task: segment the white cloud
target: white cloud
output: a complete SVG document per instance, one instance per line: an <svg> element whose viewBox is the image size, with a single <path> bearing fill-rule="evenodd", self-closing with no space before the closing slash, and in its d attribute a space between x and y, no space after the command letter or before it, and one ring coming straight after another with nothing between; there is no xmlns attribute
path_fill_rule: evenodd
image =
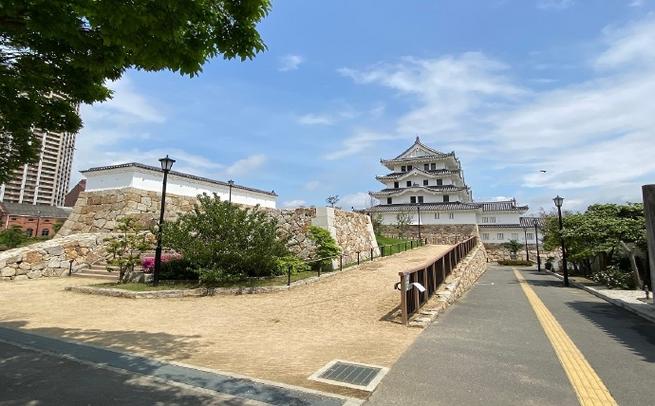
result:
<svg viewBox="0 0 655 406"><path fill-rule="evenodd" d="M297 199L299 200L295 200L287 201L283 202L282 205L285 208L290 208L305 207L306 205L306 201Z"/></svg>
<svg viewBox="0 0 655 406"><path fill-rule="evenodd" d="M237 161L231 165L226 168L224 172L227 176L242 176L261 167L267 160L267 157L263 154L255 154L242 159Z"/></svg>
<svg viewBox="0 0 655 406"><path fill-rule="evenodd" d="M335 121L334 117L324 114L306 114L298 117L298 123L305 125L332 125Z"/></svg>
<svg viewBox="0 0 655 406"><path fill-rule="evenodd" d="M292 71L293 70L297 70L299 67L305 60L303 56L293 54L289 54L279 58L278 70L282 72Z"/></svg>
<svg viewBox="0 0 655 406"><path fill-rule="evenodd" d="M537 0L537 8L545 10L561 10L566 9L574 5L574 0Z"/></svg>
<svg viewBox="0 0 655 406"><path fill-rule="evenodd" d="M87 112L98 117L111 118L123 120L137 120L145 122L151 122L160 123L165 121L164 115L154 106L153 102L149 100L137 92L129 79L124 77L117 81L109 82L108 86L113 92L113 98L105 102L93 105Z"/></svg>
<svg viewBox="0 0 655 406"><path fill-rule="evenodd" d="M655 17L648 16L642 20L620 27L605 30L599 41L604 46L590 62L596 68L595 75L575 83L543 90L524 88L511 78L511 70L504 64L480 53L474 53L430 59L406 58L395 64L380 64L364 70L340 69L341 74L351 78L357 83L383 86L412 101L408 110L396 118L396 129L384 135L360 128L344 141L341 148L327 155L327 159L335 159L356 153L381 139L400 138L408 139L418 133L425 141L438 140L443 145L474 145L479 154L496 166L506 167L509 176L519 176L525 186L555 191L568 190L570 195L580 195L580 204L587 199L602 200L608 196L619 197L612 189L620 185L626 197L639 195L639 183L655 174L653 131L655 127L655 105L649 102L655 92ZM605 195L587 193L592 187ZM547 170L546 174L536 174L539 169Z"/></svg>
<svg viewBox="0 0 655 406"><path fill-rule="evenodd" d="M629 6L632 7L640 7L644 5L645 4L645 0L633 0L629 2Z"/></svg>
<svg viewBox="0 0 655 406"><path fill-rule="evenodd" d="M370 206L371 199L368 193L362 192L356 192L358 193L349 194L342 196L337 204L345 210L349 210L352 206L356 209L360 209L365 208Z"/></svg>

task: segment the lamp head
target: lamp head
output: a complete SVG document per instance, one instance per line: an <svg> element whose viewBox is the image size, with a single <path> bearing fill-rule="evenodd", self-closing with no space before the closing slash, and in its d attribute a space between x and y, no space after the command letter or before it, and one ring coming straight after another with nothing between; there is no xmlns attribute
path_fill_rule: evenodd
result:
<svg viewBox="0 0 655 406"><path fill-rule="evenodd" d="M232 180L228 180L228 185L232 186L234 185L234 181Z"/></svg>
<svg viewBox="0 0 655 406"><path fill-rule="evenodd" d="M553 200L555 204L556 207L560 208L562 207L564 198L557 195Z"/></svg>
<svg viewBox="0 0 655 406"><path fill-rule="evenodd" d="M168 156L167 154L165 158L163 158L159 159L161 165L161 169L166 172L170 171L173 165L176 161Z"/></svg>

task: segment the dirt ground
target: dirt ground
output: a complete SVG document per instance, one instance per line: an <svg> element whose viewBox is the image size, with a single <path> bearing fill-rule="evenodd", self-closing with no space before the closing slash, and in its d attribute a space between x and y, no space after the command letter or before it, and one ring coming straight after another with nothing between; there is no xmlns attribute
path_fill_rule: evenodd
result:
<svg viewBox="0 0 655 406"><path fill-rule="evenodd" d="M340 359L390 367L421 331L383 320L400 302L399 292L393 290L393 284L398 281L398 273L445 251L449 247L432 245L405 252L346 271L316 283L281 292L262 294L170 299L128 299L89 295L63 291L65 286L96 283L91 279L63 278L0 283L0 325L80 341L167 360L353 396L362 396L355 391L311 381L306 378L333 359Z"/></svg>

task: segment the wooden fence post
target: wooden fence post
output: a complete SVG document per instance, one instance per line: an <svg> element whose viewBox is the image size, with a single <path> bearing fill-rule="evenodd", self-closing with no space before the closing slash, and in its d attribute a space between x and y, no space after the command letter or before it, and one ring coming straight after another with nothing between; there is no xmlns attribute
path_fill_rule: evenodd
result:
<svg viewBox="0 0 655 406"><path fill-rule="evenodd" d="M399 272L400 282L401 305L402 321L404 325L408 325L408 312L406 296L407 286L406 281L402 272Z"/></svg>
<svg viewBox="0 0 655 406"><path fill-rule="evenodd" d="M655 284L655 184L643 185L642 189L644 209L646 222L648 246L648 252L650 269L651 285ZM651 293L653 290L653 286L650 286Z"/></svg>

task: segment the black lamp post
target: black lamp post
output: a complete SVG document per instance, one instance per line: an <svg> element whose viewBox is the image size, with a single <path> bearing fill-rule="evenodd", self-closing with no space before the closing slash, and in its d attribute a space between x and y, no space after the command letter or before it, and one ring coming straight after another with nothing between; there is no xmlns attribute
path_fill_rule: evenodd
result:
<svg viewBox="0 0 655 406"><path fill-rule="evenodd" d="M524 231L524 240L526 257L526 261L529 261L529 253L528 246L527 233L527 229L528 227L524 225L522 225L522 227Z"/></svg>
<svg viewBox="0 0 655 406"><path fill-rule="evenodd" d="M153 275L153 284L158 285L161 266L162 240L164 218L166 191L167 177L175 161L175 160L168 157L168 155L164 158L159 159L163 173L164 173L163 177L162 192L160 214L157 236L157 245L155 255L155 264Z"/></svg>
<svg viewBox="0 0 655 406"><path fill-rule="evenodd" d="M558 210L559 231L560 237L560 242L562 254L562 262L564 282L564 286L568 287L569 285L567 262L566 252L564 238L562 233L563 231L563 225L561 209L563 202L564 198L557 195L553 200Z"/></svg>
<svg viewBox="0 0 655 406"><path fill-rule="evenodd" d="M234 186L234 181L232 180L227 181L229 188L229 195L228 200L230 204L231 202L232 190L233 184Z"/></svg>
<svg viewBox="0 0 655 406"><path fill-rule="evenodd" d="M538 233L538 220L536 217L534 220L533 218L533 223L535 231L535 242L536 248L537 260L538 272L542 271L541 270L541 261L539 248Z"/></svg>
<svg viewBox="0 0 655 406"><path fill-rule="evenodd" d="M39 210L37 210L37 217L36 232L35 236L38 238L40 236L39 231L41 216L41 211Z"/></svg>
<svg viewBox="0 0 655 406"><path fill-rule="evenodd" d="M420 204L417 204L417 208L418 226L418 238L420 241L421 237L421 219L420 208Z"/></svg>

